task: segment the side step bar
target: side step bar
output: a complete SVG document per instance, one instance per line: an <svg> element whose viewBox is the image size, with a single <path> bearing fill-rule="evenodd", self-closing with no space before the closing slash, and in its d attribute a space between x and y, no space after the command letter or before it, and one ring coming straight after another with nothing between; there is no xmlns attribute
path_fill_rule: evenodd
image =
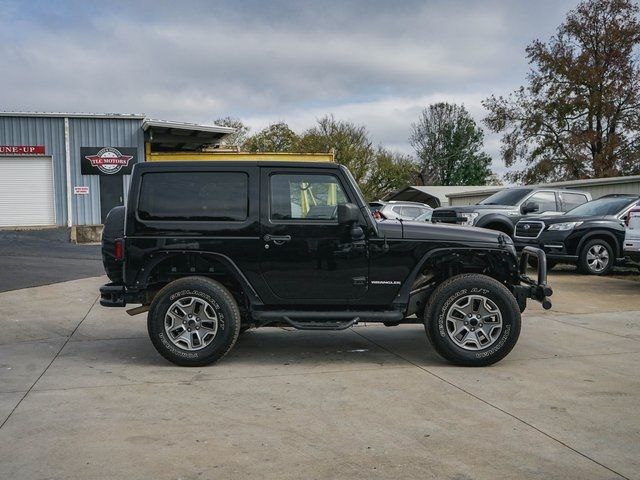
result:
<svg viewBox="0 0 640 480"><path fill-rule="evenodd" d="M297 329L304 330L343 330L351 327L360 321L383 322L400 322L404 317L403 312L397 311L301 311L279 310L270 310L266 311L251 311L252 319L262 326L272 323L283 321Z"/></svg>
<svg viewBox="0 0 640 480"><path fill-rule="evenodd" d="M332 322L331 321L325 322L313 321L301 322L295 321L287 317L283 317L283 320L295 328L299 330L344 330L349 328L358 323L359 318L355 317L350 320L342 322L338 321Z"/></svg>

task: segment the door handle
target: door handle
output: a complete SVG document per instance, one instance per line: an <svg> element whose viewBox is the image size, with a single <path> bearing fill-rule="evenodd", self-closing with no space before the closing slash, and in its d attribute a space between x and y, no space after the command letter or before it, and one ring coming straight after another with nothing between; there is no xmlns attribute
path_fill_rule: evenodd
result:
<svg viewBox="0 0 640 480"><path fill-rule="evenodd" d="M263 238L264 242L272 242L276 245L281 245L291 240L291 235L277 235L265 234Z"/></svg>

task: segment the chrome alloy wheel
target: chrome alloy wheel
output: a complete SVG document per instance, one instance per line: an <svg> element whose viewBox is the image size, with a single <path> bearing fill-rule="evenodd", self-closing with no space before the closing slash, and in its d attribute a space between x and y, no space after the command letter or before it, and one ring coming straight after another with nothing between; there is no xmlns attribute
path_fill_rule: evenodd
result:
<svg viewBox="0 0 640 480"><path fill-rule="evenodd" d="M501 312L495 303L485 296L473 294L460 297L448 310L446 316L446 329L451 340L460 347L466 350L480 350L490 346L499 338L503 325Z"/></svg>
<svg viewBox="0 0 640 480"><path fill-rule="evenodd" d="M610 261L609 254L606 247L600 244L595 244L588 250L586 258L588 264L590 269L594 272L601 272L606 269Z"/></svg>
<svg viewBox="0 0 640 480"><path fill-rule="evenodd" d="M178 347L185 350L194 351L204 348L210 344L214 339L218 330L218 317L215 311L211 305L203 299L196 297L183 297L172 304L166 312L164 324L165 332L172 343Z"/></svg>

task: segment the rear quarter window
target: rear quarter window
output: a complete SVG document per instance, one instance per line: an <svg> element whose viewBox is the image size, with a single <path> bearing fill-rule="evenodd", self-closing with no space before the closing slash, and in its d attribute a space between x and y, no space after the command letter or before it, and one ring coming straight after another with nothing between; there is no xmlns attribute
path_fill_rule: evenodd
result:
<svg viewBox="0 0 640 480"><path fill-rule="evenodd" d="M248 177L246 173L238 172L167 172L147 173L143 175L138 205L138 215L141 220L160 221L245 221L248 216Z"/></svg>
<svg viewBox="0 0 640 480"><path fill-rule="evenodd" d="M563 211L568 211L582 204L587 202L588 200L586 196L581 194L573 193L562 192L561 194L563 206Z"/></svg>

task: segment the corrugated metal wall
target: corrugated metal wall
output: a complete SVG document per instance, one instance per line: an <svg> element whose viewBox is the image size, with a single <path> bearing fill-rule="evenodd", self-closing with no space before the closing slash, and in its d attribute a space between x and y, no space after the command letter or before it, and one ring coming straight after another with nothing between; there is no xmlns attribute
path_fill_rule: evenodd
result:
<svg viewBox="0 0 640 480"><path fill-rule="evenodd" d="M593 199L596 199L604 195L611 194L633 194L640 195L640 181L634 182L615 184L588 186L581 186L571 187L571 189L583 191L590 193Z"/></svg>
<svg viewBox="0 0 640 480"><path fill-rule="evenodd" d="M144 161L144 135L141 127L142 119L118 118L78 118L70 117L69 122L71 169L71 189L75 186L90 186L90 195L71 195L73 225L95 225L101 223L100 199L100 185L99 176L81 176L80 147L126 147L137 148L139 161ZM56 225L67 225L67 197L64 117L22 117L0 116L0 145L45 145L45 156L52 156L54 168L54 184ZM122 180L126 199L131 176L123 176Z"/></svg>
<svg viewBox="0 0 640 480"><path fill-rule="evenodd" d="M477 195L465 197L458 197L450 196L449 198L451 206L459 206L474 205L481 201L490 195L486 194L484 195Z"/></svg>
<svg viewBox="0 0 640 480"><path fill-rule="evenodd" d="M603 185L582 185L566 187L554 187L550 184L549 188L564 188L582 191L590 193L594 200L602 196L610 194L633 194L640 195L640 181L635 181L626 183L614 183ZM449 197L452 206L463 206L476 204L489 196L488 193L484 195L477 195L460 197L454 196Z"/></svg>
<svg viewBox="0 0 640 480"><path fill-rule="evenodd" d="M66 225L67 214L66 203L66 176L64 130L64 119L60 118L22 117L0 117L0 145L45 145L45 156L52 156L53 165L56 225Z"/></svg>
<svg viewBox="0 0 640 480"><path fill-rule="evenodd" d="M109 118L69 118L70 134L70 143L72 170L72 186L90 186L90 195L72 195L73 225L96 225L101 223L100 196L100 177L96 175L81 175L81 168L80 147L129 147L138 149L138 158L141 162L144 158L144 136L141 127L141 120ZM126 201L130 175L122 176Z"/></svg>

